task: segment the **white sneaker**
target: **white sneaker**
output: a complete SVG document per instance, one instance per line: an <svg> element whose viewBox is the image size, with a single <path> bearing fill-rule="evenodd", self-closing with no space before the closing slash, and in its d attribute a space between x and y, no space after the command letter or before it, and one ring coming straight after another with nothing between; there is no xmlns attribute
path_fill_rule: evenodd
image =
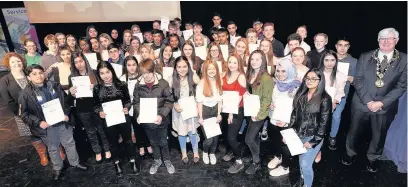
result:
<svg viewBox="0 0 408 187"><path fill-rule="evenodd" d="M282 161L282 159L279 159L279 158L275 156L268 164L268 168L271 169L273 169L277 167Z"/></svg>
<svg viewBox="0 0 408 187"><path fill-rule="evenodd" d="M269 174L272 176L276 177L284 175L287 175L289 172L289 167L285 168L281 166L280 166L276 168L272 170L271 170Z"/></svg>
<svg viewBox="0 0 408 187"><path fill-rule="evenodd" d="M208 153L203 152L203 155L202 156L204 164L209 164L210 160L209 159Z"/></svg>
<svg viewBox="0 0 408 187"><path fill-rule="evenodd" d="M186 139L187 144L188 143L190 142L190 138L188 136Z"/></svg>
<svg viewBox="0 0 408 187"><path fill-rule="evenodd" d="M209 159L210 157L210 161L212 165L215 165L217 161L215 154L210 154Z"/></svg>

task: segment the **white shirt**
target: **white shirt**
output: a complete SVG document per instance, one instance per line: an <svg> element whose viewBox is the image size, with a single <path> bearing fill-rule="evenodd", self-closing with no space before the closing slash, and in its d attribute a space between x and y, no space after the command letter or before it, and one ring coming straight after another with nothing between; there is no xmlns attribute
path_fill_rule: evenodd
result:
<svg viewBox="0 0 408 187"><path fill-rule="evenodd" d="M203 91L203 82L201 82L197 85L196 90L196 100L198 103L202 103L204 105L208 107L214 107L218 102L222 100L222 98L219 93L217 89L214 87L213 86L213 91L212 95L214 96L208 97L204 96Z"/></svg>
<svg viewBox="0 0 408 187"><path fill-rule="evenodd" d="M378 53L378 57L381 63L384 58L384 55L388 56L387 57L388 62L390 62L391 58L392 59L394 52L394 50L391 52L387 54L383 53L380 49Z"/></svg>

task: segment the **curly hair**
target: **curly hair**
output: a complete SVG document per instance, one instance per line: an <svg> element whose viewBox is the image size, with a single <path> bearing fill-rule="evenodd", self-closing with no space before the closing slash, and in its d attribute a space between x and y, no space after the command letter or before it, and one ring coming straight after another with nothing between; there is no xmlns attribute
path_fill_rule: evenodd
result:
<svg viewBox="0 0 408 187"><path fill-rule="evenodd" d="M10 53L6 53L3 58L2 61L3 66L9 69L10 69L10 59L11 57L15 57L19 58L22 61L24 70L26 67L26 62L25 58L21 55L17 53L13 52L8 52Z"/></svg>

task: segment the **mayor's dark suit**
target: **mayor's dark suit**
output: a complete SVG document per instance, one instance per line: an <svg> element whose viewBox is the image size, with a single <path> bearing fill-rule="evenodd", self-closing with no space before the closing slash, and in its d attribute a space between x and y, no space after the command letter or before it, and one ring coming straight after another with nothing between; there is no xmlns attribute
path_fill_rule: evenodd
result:
<svg viewBox="0 0 408 187"><path fill-rule="evenodd" d="M378 160L382 153L388 128L394 118L393 114L397 106L398 99L407 89L407 55L396 50L394 50L394 54L390 61L390 65L385 74L383 79L385 83L383 87L379 88L376 87L375 82L377 78L376 73L376 64L381 61L378 58L378 49L362 54L359 58L356 69L356 75L354 79L354 86L356 90L352 100L352 110L351 123L347 138L346 144L347 154L354 157L357 153L356 146L361 134L367 127L370 123L372 131L372 137L367 154L368 160L373 161ZM371 101L381 101L383 105L382 109L374 113L370 111L366 104Z"/></svg>

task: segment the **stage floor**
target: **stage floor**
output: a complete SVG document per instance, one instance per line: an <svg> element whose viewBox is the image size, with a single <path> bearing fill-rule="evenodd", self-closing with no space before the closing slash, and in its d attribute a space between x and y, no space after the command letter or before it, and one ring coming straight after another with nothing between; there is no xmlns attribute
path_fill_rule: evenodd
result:
<svg viewBox="0 0 408 187"><path fill-rule="evenodd" d="M17 128L11 113L8 112L4 102L0 102L0 186L33 186L37 187L58 186L90 186L94 187L105 186L150 186L154 187L163 186L182 187L180 186L199 187L204 186L213 187L254 186L276 186L288 187L296 185L301 180L297 158L293 158L289 175L275 178L270 177L266 166L269 159L265 156L273 152L273 144L269 141L261 143L263 165L261 170L255 175L249 176L242 172L231 176L227 171L232 162L227 163L221 160L223 154L217 152L218 163L214 166L201 164L196 165L185 165L181 163L179 150L174 140L170 145L172 148L171 159L177 171L172 175L168 174L163 165L155 175L149 175L150 159L142 160L142 172L138 176L130 174L129 164L122 161L125 174L123 178L117 178L111 163L94 164L94 156L87 160L89 167L88 171L78 171L71 167L67 167L61 180L57 182L52 180L52 163L43 168L39 163L39 157L27 137L19 137ZM341 157L344 152L344 144L345 134L343 129L339 136L339 147L337 151L330 151L324 145L321 163L314 164L314 186L319 187L360 187L376 186L397 187L407 186L407 175L398 173L394 164L390 161L382 161L378 173L370 173L365 169L364 160L364 155L359 156L357 162L351 166L344 166L341 162ZM81 149L82 145L78 145L78 149ZM246 164L245 169L249 166Z"/></svg>

